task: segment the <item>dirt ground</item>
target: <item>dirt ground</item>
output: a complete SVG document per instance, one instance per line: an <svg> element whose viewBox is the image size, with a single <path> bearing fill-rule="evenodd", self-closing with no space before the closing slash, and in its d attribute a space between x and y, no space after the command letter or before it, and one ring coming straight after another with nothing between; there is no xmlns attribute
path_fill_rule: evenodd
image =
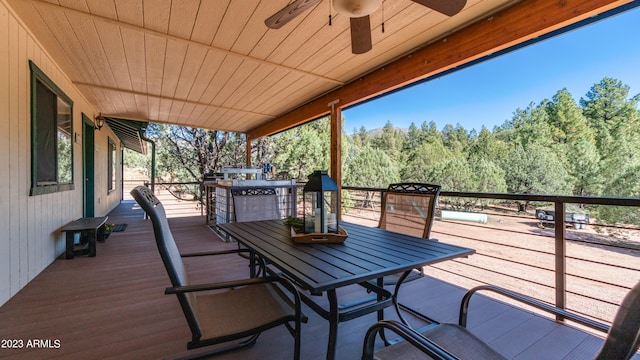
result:
<svg viewBox="0 0 640 360"><path fill-rule="evenodd" d="M468 258L445 262L424 268L428 274L448 282L467 288L484 283L496 284L537 298L551 303L555 303L555 228L547 226L543 228L533 214L526 216L514 216L511 212L498 210L487 211L488 219L487 224L457 221L443 221L437 216L430 236L444 242L475 249L476 253ZM566 266L567 308L606 322L611 321L620 302L630 287L640 280L640 230L607 229L588 224L586 229L577 230L568 226L566 230ZM355 209L345 215L344 220L377 227L378 213Z"/></svg>

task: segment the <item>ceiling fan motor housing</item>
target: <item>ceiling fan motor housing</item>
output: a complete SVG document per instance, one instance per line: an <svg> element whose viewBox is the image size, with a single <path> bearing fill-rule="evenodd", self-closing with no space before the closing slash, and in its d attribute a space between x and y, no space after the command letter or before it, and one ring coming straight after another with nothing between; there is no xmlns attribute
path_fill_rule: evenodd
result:
<svg viewBox="0 0 640 360"><path fill-rule="evenodd" d="M350 17L355 18L361 17L369 15L378 9L382 5L382 0L333 0L333 8L339 13Z"/></svg>

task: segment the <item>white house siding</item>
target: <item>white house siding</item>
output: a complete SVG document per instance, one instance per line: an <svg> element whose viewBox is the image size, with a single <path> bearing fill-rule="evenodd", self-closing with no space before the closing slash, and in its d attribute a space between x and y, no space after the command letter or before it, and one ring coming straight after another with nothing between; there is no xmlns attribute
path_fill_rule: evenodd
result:
<svg viewBox="0 0 640 360"><path fill-rule="evenodd" d="M82 112L91 118L97 113L93 107L80 93L70 80L13 12L4 0L0 0L0 306L6 302L64 252L64 237L60 230L63 225L82 216L83 202L82 144L74 142L74 176L75 190L35 196L29 196L31 182L30 137L30 74L28 61L32 60L47 76L73 100L73 128L75 133L82 135ZM95 156L96 199L95 210L96 216L105 215L119 203L121 190L119 180L116 190L107 195L107 136L113 138L118 147L118 165L120 161L119 141L106 125L102 130L95 132L96 151ZM121 177L119 164L116 178Z"/></svg>

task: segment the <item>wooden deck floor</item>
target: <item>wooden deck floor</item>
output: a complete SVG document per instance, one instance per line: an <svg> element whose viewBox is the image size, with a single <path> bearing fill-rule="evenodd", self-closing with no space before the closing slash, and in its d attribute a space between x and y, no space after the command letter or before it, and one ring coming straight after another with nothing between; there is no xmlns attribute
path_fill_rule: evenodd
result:
<svg viewBox="0 0 640 360"><path fill-rule="evenodd" d="M110 215L110 222L129 224L124 232L112 233L105 243L98 243L97 258L80 257L71 260L58 259L0 309L0 340L15 339L23 341L23 348L15 350L0 349L0 358L131 359L175 358L189 354L185 349L191 335L175 297L162 294L169 283L155 246L150 222L143 219L142 212L131 202L125 202ZM469 328L508 357L518 359L590 359L601 344L602 339L571 328L559 326L552 321L486 298L473 299ZM457 307L464 290L432 278L424 278L404 285L402 295L403 302L422 309L429 315L440 321L454 321L457 315ZM203 216L170 219L171 228L182 252L187 252L236 247L222 241L205 225ZM264 333L253 348L221 355L216 359L291 359L293 340L282 327ZM203 258L189 259L186 265L193 282L229 279L247 273L246 260L235 255L216 265ZM337 355L341 359L356 359L360 357L363 337L366 329L376 321L373 314L340 325ZM309 323L303 326L303 359L324 359L329 325L306 307ZM354 287L341 292L344 298L362 296L362 291ZM43 349L33 348L34 340L45 340L39 344L50 345Z"/></svg>

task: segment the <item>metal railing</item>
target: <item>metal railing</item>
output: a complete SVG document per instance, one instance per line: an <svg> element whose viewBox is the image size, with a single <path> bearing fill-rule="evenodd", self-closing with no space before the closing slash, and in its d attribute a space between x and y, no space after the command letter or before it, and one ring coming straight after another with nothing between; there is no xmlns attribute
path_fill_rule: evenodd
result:
<svg viewBox="0 0 640 360"><path fill-rule="evenodd" d="M571 310L604 322L610 322L622 298L640 278L640 229L634 226L609 225L591 222L586 229L567 229L566 210L569 204L597 206L622 206L640 208L640 199L633 198L590 197L459 192L441 191L436 219L431 235L443 241L476 249L476 254L466 259L450 261L430 267L427 272L465 287L471 287L480 284L495 284L515 290L564 309ZM376 226L380 213L380 201L384 188L344 187L343 195L343 219ZM512 206L516 203L543 206L551 204L556 215L551 228L542 223L532 211L522 212ZM441 215L442 210L461 210L472 213L484 212L489 218L488 223L443 219ZM620 237L621 232L625 233L627 238Z"/></svg>
<svg viewBox="0 0 640 360"><path fill-rule="evenodd" d="M188 182L155 182L154 190L154 194L159 197L162 202L169 217L178 216L191 216L199 214L204 215L206 209L205 204L203 183L198 181L190 181ZM130 199L129 193L132 188L139 185L144 185L151 188L151 183L149 179L138 179L136 180L123 180L123 200Z"/></svg>
<svg viewBox="0 0 640 360"><path fill-rule="evenodd" d="M589 197L460 192L441 191L431 236L442 241L475 249L477 253L467 259L458 259L431 266L425 272L448 282L467 288L483 284L499 285L565 309L577 312L603 322L610 322L622 298L640 278L640 228L632 226L610 225L591 221L587 229L567 229L566 214L568 205L611 206L635 207L640 211L640 199L634 198ZM344 186L343 191L343 219L376 227L379 221L381 196L386 189ZM190 207L190 215L205 214L206 208L203 183L195 182L157 182L156 193L168 196L163 202ZM488 214L488 223L442 219L442 210L462 210L466 212ZM517 210L516 202L528 204L530 208L550 205L556 215L551 227L543 224L531 210L523 212ZM126 181L130 187L145 183L145 180ZM185 187L191 187L189 192L197 195L183 196ZM301 203L302 190L297 192L297 203Z"/></svg>

